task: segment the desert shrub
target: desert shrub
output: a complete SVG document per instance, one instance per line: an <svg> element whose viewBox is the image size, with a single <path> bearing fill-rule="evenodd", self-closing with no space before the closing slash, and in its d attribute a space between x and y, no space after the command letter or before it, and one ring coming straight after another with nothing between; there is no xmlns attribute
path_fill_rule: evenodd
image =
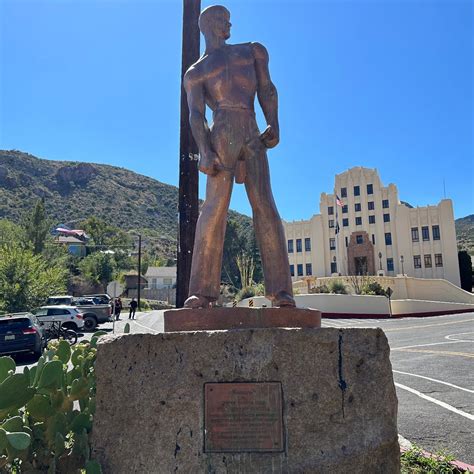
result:
<svg viewBox="0 0 474 474"><path fill-rule="evenodd" d="M0 471L17 473L28 472L63 472L74 473L84 469L90 474L101 473L100 465L90 458L90 438L93 416L95 412L95 394L96 388L94 366L96 355L97 338L106 333L96 332L90 341L82 342L71 347L66 341L51 341L36 365L31 368L26 366L22 373L16 373L16 362L10 357L0 357Z"/></svg>
<svg viewBox="0 0 474 474"><path fill-rule="evenodd" d="M375 295L386 296L386 292L385 290L378 282L374 281L371 281L367 283L362 287L361 294L366 295Z"/></svg>
<svg viewBox="0 0 474 474"><path fill-rule="evenodd" d="M315 287L311 288L310 287L309 293L313 294L324 293L330 293L330 290L327 285L323 284Z"/></svg>
<svg viewBox="0 0 474 474"><path fill-rule="evenodd" d="M252 286L246 286L237 292L236 297L235 299L238 301L255 296L255 288Z"/></svg>
<svg viewBox="0 0 474 474"><path fill-rule="evenodd" d="M460 471L456 466L451 463L454 458L441 452L434 455L426 455L421 448L413 444L413 447L401 455L401 474L423 474L425 473L460 474L464 471Z"/></svg>
<svg viewBox="0 0 474 474"><path fill-rule="evenodd" d="M340 280L334 280L330 282L329 287L330 292L336 294L348 294L347 289L345 284Z"/></svg>

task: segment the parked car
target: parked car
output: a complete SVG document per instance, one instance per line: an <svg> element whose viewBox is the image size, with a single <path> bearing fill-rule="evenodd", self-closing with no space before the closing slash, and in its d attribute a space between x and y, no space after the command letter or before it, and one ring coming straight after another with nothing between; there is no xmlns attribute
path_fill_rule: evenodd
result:
<svg viewBox="0 0 474 474"><path fill-rule="evenodd" d="M77 297L67 296L51 296L48 300L48 305L54 305L63 304L78 307L84 318L85 329L89 331L93 330L100 324L107 322L112 321L110 304L97 304L91 303L90 299L101 296L108 296L106 295L90 295L86 296Z"/></svg>
<svg viewBox="0 0 474 474"><path fill-rule="evenodd" d="M62 326L67 329L72 329L76 331L84 328L85 324L84 320L84 316L81 310L74 306L58 305L59 306L50 305L48 306L44 306L33 311L33 313L41 323L43 323L46 330L50 327L53 321L57 321L61 322Z"/></svg>
<svg viewBox="0 0 474 474"><path fill-rule="evenodd" d="M83 295L83 297L89 298L93 298L97 305L98 304L111 304L112 300L112 298L107 294L92 294L90 295Z"/></svg>
<svg viewBox="0 0 474 474"><path fill-rule="evenodd" d="M46 345L46 340L43 328L35 316L30 313L18 313L20 314L7 315L0 318L0 354L26 353L31 352L39 357Z"/></svg>

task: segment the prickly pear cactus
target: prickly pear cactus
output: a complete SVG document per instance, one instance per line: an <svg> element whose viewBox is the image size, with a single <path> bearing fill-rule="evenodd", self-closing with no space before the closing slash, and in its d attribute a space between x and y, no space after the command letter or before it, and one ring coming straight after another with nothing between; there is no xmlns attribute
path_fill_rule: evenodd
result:
<svg viewBox="0 0 474 474"><path fill-rule="evenodd" d="M16 363L11 357L0 357L0 472L29 473L81 473L101 474L100 464L90 458L90 437L95 406L95 377L94 368L97 341L105 332L99 331L93 335L90 342L82 342L71 347L65 340L50 342L47 349L38 361L37 365L31 368L25 367L23 373L16 373Z"/></svg>

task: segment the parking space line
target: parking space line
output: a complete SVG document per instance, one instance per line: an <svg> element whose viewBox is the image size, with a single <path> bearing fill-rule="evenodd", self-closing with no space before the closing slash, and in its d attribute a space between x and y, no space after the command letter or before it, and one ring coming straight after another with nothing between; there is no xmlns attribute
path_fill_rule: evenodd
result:
<svg viewBox="0 0 474 474"><path fill-rule="evenodd" d="M395 386L402 389L412 393L423 399L435 404L464 417L474 422L474 415L471 414L458 409L446 403L424 394L410 387L395 382Z"/></svg>
<svg viewBox="0 0 474 474"><path fill-rule="evenodd" d="M406 352L419 353L424 353L440 355L455 356L474 358L474 354L472 353L459 352L441 351L428 350L416 349L392 349L392 351Z"/></svg>
<svg viewBox="0 0 474 474"><path fill-rule="evenodd" d="M447 325L458 324L468 322L474 322L474 319L470 319L468 320L456 321L452 321L445 323L434 324L418 326L411 326L407 327L395 328L384 329L384 332L390 332L406 330L417 329L422 329L428 327L443 326Z"/></svg>
<svg viewBox="0 0 474 474"><path fill-rule="evenodd" d="M471 393L474 393L474 390L467 389L447 382L416 374L401 371L395 370L392 371L399 374L407 375L424 379L442 384L461 390Z"/></svg>
<svg viewBox="0 0 474 474"><path fill-rule="evenodd" d="M151 331L157 334L159 334L159 331L155 330L150 327L143 325L137 322L137 321L133 319L129 320L131 321L135 324L143 328Z"/></svg>
<svg viewBox="0 0 474 474"><path fill-rule="evenodd" d="M418 344L419 345L404 346L396 348L392 348L391 350L397 350L408 349L413 348L430 346L448 344L457 343L461 342L465 342L466 341L462 341L456 340L457 341L451 340L450 341L446 341L434 343Z"/></svg>

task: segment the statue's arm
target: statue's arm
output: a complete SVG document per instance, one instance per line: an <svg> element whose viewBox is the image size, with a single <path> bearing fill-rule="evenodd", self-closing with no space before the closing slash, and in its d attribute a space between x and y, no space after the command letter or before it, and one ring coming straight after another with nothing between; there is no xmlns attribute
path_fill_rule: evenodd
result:
<svg viewBox="0 0 474 474"><path fill-rule="evenodd" d="M278 101L278 96L276 88L271 79L269 69L269 56L265 47L259 43L252 43L252 47L255 61L255 67L257 79L257 96L269 128L264 133L264 140L267 147L271 148L277 145L279 141Z"/></svg>
<svg viewBox="0 0 474 474"><path fill-rule="evenodd" d="M210 130L205 115L205 108L204 87L202 82L192 66L186 73L183 80L185 89L187 94L187 99L189 111L189 120L193 136L198 146L200 154L200 158L199 169L203 172L210 175L215 175L221 168L221 164L219 158L212 149L210 138Z"/></svg>

